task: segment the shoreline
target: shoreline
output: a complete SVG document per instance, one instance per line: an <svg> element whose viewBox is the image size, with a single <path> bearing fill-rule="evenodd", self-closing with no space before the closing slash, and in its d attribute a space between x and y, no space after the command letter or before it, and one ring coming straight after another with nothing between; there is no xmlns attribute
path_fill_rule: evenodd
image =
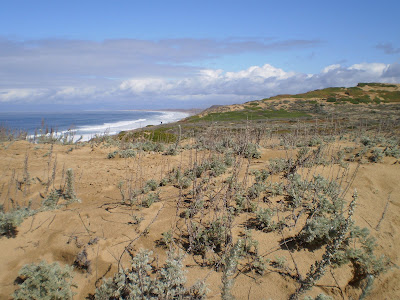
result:
<svg viewBox="0 0 400 300"><path fill-rule="evenodd" d="M110 123L110 126L101 131L97 130L96 134L92 132L81 134L77 133L73 140L88 141L93 138L97 136L107 135L112 136L117 135L123 131L132 131L145 128L150 125L154 126L172 123L177 122L186 118L191 115L187 112L172 111L150 110L128 110L131 111L152 112L156 112L163 113L163 115L155 118L145 119L137 119L129 121L121 121L114 123ZM126 125L130 128L120 128L122 127L116 124L127 122L131 125ZM85 127L77 128L76 132L82 131L89 130L95 125L85 129ZM178 116L174 113L185 114L181 116ZM103 123L103 125L98 125L104 127L107 123ZM167 114L173 114L169 116ZM162 117L166 117L166 119Z"/></svg>
<svg viewBox="0 0 400 300"><path fill-rule="evenodd" d="M144 109L135 109L117 110L98 110L99 112L102 111L132 111L151 112L173 112L188 113L190 117L191 116L200 113L207 109L193 108L191 109L150 109L152 110ZM90 110L85 110L88 111L92 111Z"/></svg>
<svg viewBox="0 0 400 300"><path fill-rule="evenodd" d="M87 141L97 136L108 135L115 135L123 131L130 131L144 128L149 125L157 126L158 125L177 122L186 118L195 113L193 110L169 110L122 110L80 111L81 118L90 122L80 122L74 118L74 112L55 112L51 113L47 112L39 113L35 112L31 113L38 120L24 123L25 116L30 116L29 112L25 112L10 113L11 120L6 119L2 122L0 117L0 123L12 130L19 130L27 132L29 138L33 139L35 135L34 132L41 132L38 124L34 130L32 123L40 124L39 119L45 120L47 116L51 115L54 120L60 119L59 125L52 128L59 128L51 132L58 138L62 138L67 137L73 139L74 142L78 140ZM52 127L47 127L48 119L46 124L46 129ZM55 122L50 120L50 124ZM67 123L76 125L66 125ZM1 115L7 115L7 112ZM129 112L133 113L131 116Z"/></svg>

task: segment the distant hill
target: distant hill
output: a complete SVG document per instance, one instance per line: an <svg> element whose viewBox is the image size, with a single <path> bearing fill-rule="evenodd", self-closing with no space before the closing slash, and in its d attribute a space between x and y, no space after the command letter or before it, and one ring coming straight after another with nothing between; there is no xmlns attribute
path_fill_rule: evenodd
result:
<svg viewBox="0 0 400 300"><path fill-rule="evenodd" d="M292 95L287 94L274 96L260 100L251 101L241 104L227 105L223 106L219 105L215 105L194 116L187 118L185 122L212 121L236 121L249 119L254 120L262 119L293 118L305 118L310 117L316 114L324 114L335 111L339 112L349 105L359 105L359 109L363 109L367 108L374 109L379 108L379 105L392 104L400 103L400 84L372 83L360 83L355 87L333 87Z"/></svg>

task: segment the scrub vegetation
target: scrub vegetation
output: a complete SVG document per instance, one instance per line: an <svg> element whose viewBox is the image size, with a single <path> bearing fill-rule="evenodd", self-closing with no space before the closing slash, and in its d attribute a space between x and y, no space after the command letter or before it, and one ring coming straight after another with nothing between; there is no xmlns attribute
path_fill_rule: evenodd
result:
<svg viewBox="0 0 400 300"><path fill-rule="evenodd" d="M293 96L287 95L225 107L216 107L174 124L160 125L71 144L37 137L37 143L22 141L25 136L2 129L0 151L4 158L0 180L0 245L4 251L17 248L0 262L18 261L2 280L7 288L0 296L18 299L69 299L73 297L93 299L205 299L209 297L228 299L326 299L378 297L398 298L398 254L392 246L399 239L397 222L400 189L396 183L400 160L399 108L397 102L398 85L362 83L353 88L332 88ZM17 285L9 284L10 277Z"/></svg>

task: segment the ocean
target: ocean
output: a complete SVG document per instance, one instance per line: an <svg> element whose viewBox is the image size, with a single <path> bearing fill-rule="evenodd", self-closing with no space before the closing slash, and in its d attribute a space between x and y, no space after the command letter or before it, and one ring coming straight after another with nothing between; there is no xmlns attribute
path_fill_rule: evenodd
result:
<svg viewBox="0 0 400 300"><path fill-rule="evenodd" d="M26 131L30 136L36 133L45 132L51 130L59 135L73 132L75 137L74 141L82 137L81 141L86 141L97 135L112 135L123 131L140 128L150 125L156 125L174 122L187 117L189 114L184 112L162 111L127 111L82 111L60 112L0 112L0 125L9 129Z"/></svg>

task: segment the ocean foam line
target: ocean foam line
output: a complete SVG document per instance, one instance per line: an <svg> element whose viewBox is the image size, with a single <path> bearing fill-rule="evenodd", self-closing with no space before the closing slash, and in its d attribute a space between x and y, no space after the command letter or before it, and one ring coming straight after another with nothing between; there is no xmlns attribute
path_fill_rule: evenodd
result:
<svg viewBox="0 0 400 300"><path fill-rule="evenodd" d="M126 131L140 128L145 127L149 125L158 125L162 123L165 124L178 121L189 116L189 114L184 112L162 111L156 111L163 114L152 117L148 119L138 119L126 121L119 121L112 123L102 123L104 124L82 126L67 130L55 133L54 136L58 138L61 137L68 136L68 138L73 138L73 141L88 141L93 138L97 136L108 135L113 135L117 134L122 131ZM30 135L29 138L33 139L35 135Z"/></svg>
<svg viewBox="0 0 400 300"><path fill-rule="evenodd" d="M137 123L144 122L147 120L145 119L136 119L138 120L125 121L121 121L113 123L105 123L102 125L92 125L77 127L76 130L79 131L87 131L91 132L96 131L103 131L112 128L126 127L130 127L134 125L133 124Z"/></svg>
<svg viewBox="0 0 400 300"><path fill-rule="evenodd" d="M122 131L126 131L140 128L145 127L149 125L158 125L162 123L165 124L178 121L185 118L189 116L189 114L184 112L162 111L157 111L163 114L146 119L140 119L129 121L123 121L112 123L106 123L100 126L84 126L80 128L77 128L76 136L75 140L79 139L82 135L81 141L87 141L96 136L97 135L113 135L117 134ZM82 128L86 128L86 130L82 130ZM87 129L91 128L91 132Z"/></svg>

